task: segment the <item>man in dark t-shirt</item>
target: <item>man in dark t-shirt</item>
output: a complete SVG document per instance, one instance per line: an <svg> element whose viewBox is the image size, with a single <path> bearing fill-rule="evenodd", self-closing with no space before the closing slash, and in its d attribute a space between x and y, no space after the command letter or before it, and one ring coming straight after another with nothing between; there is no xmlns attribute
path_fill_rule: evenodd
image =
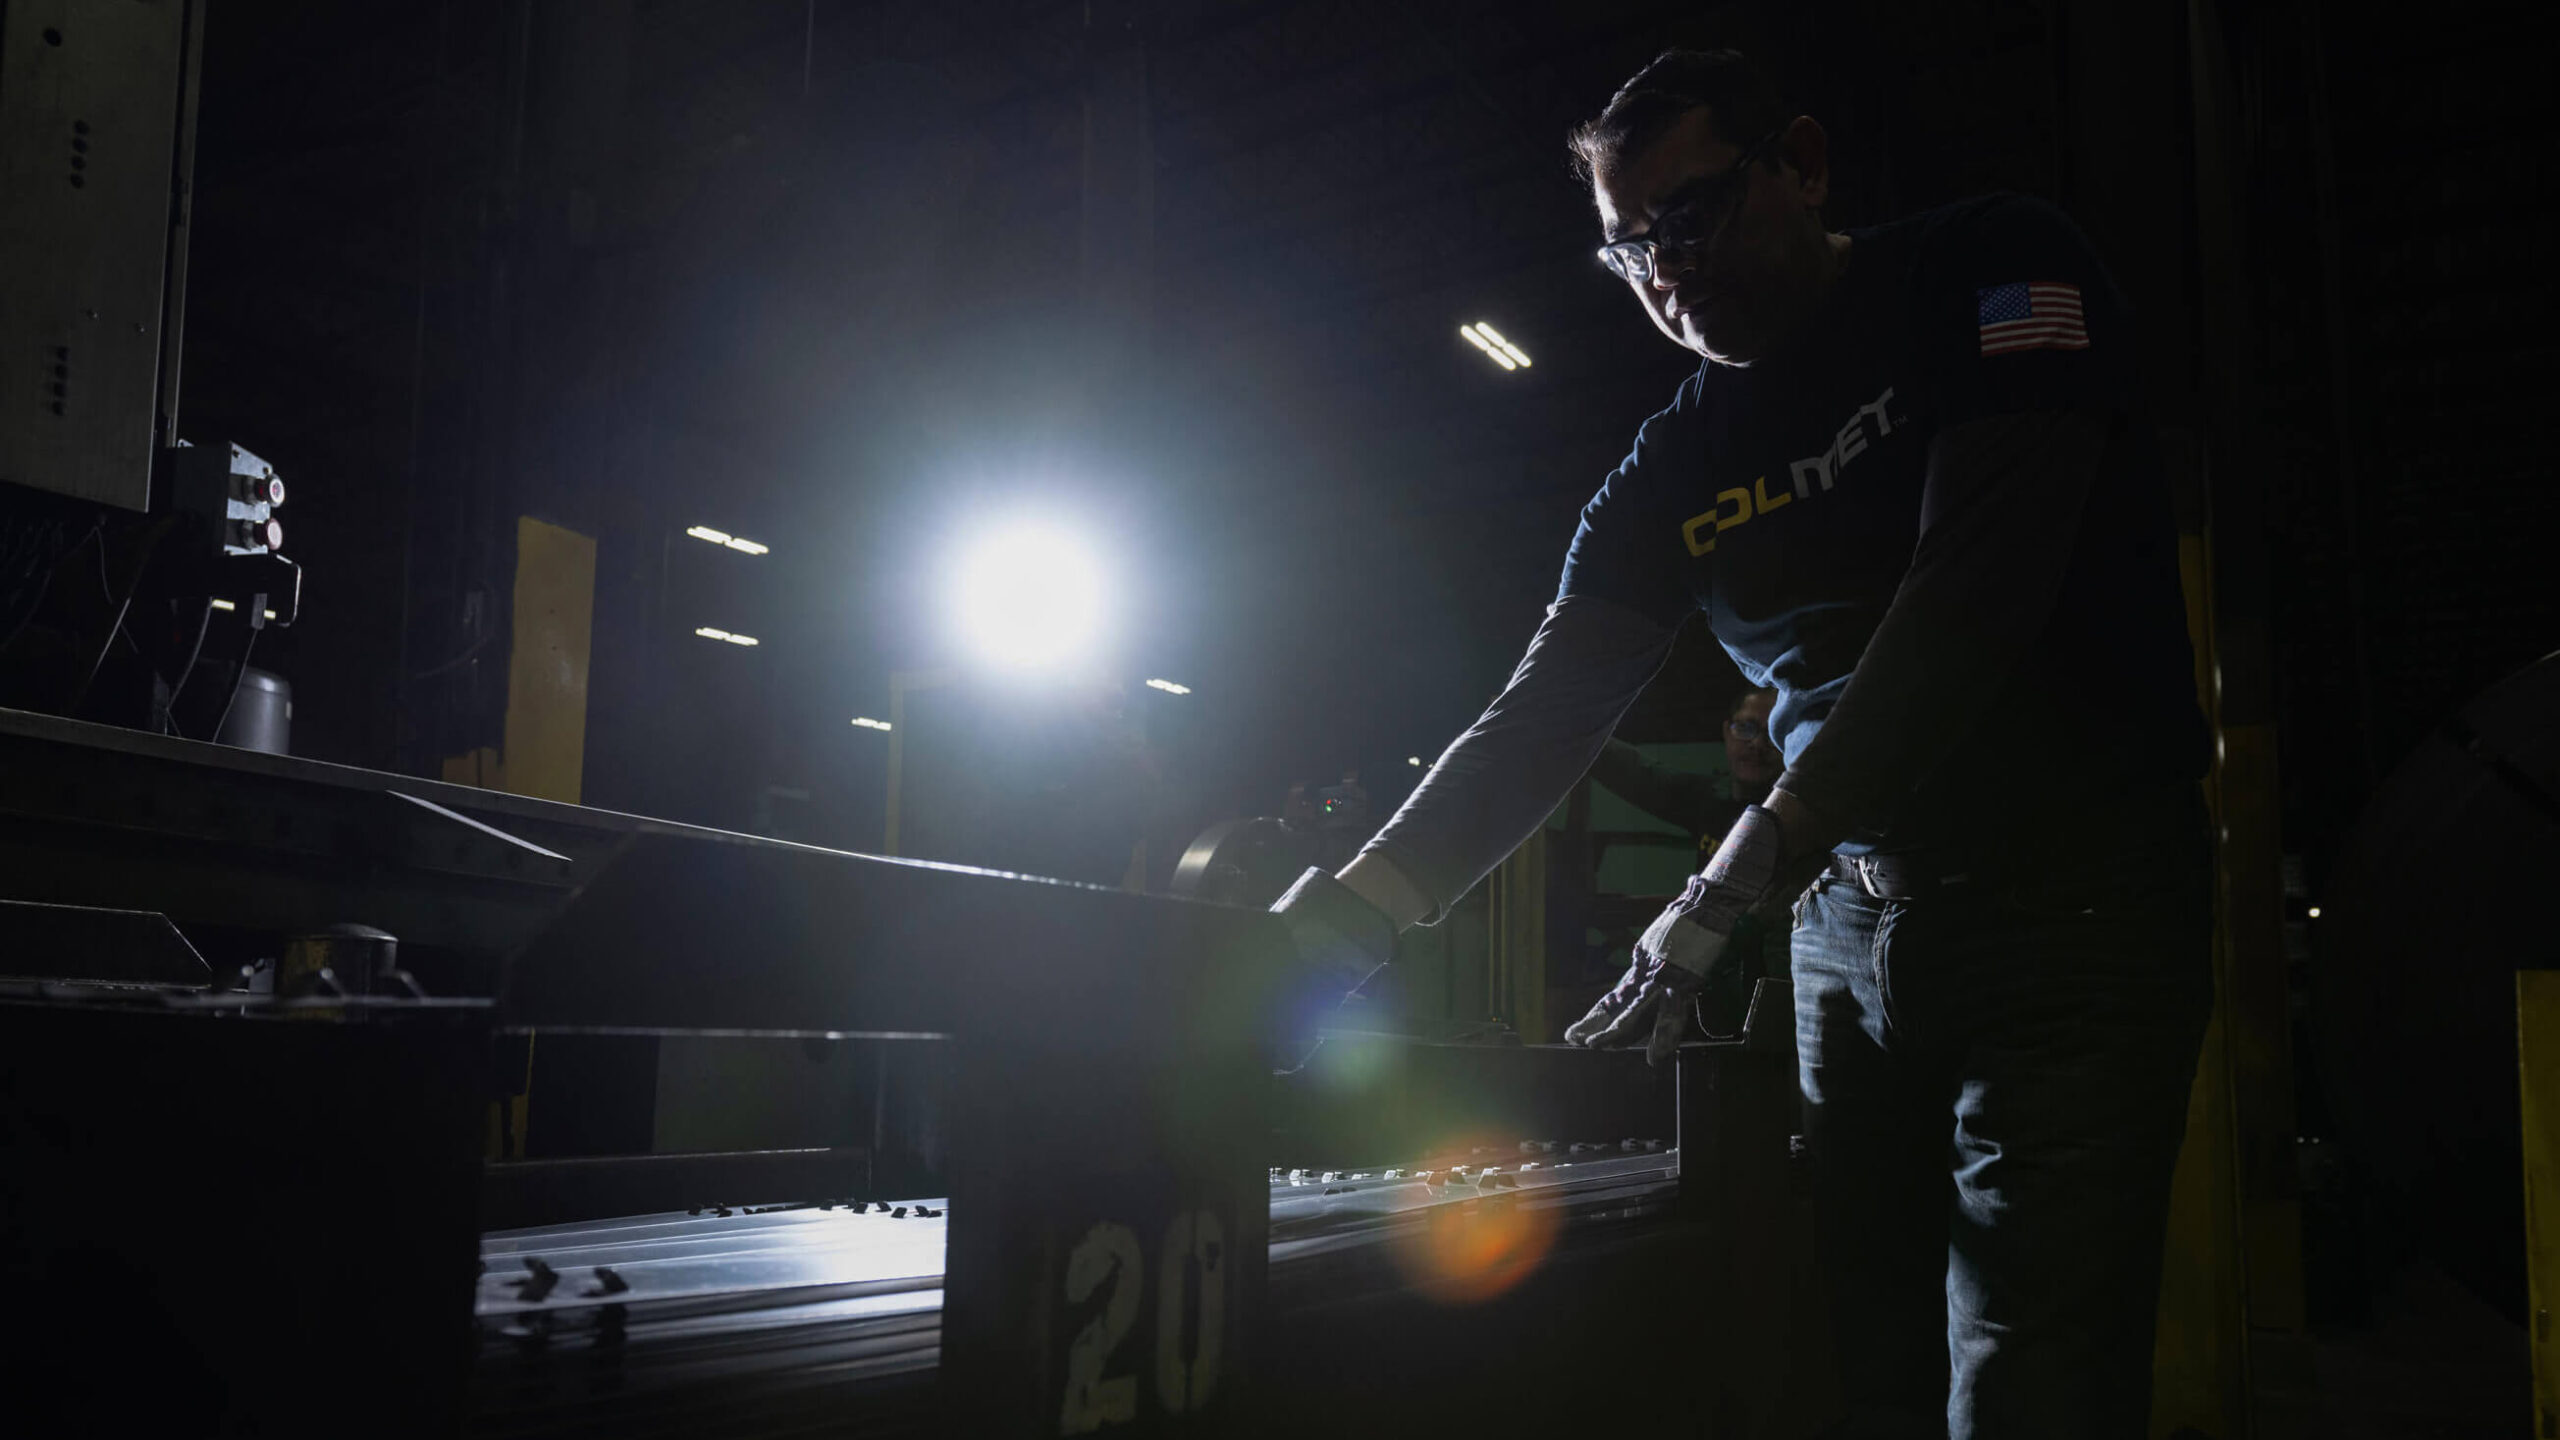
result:
<svg viewBox="0 0 2560 1440"><path fill-rule="evenodd" d="M1778 692L1768 725L1787 769L1641 939L1626 977L1566 1037L1669 1054L1689 1001L1726 961L1738 919L1794 902L1791 954L1801 1081L1849 1436L2143 1437L2168 1190L2211 994L2206 836L2197 785L2205 760L2165 485L2139 399L2130 317L2082 235L2048 204L1998 195L1843 234L1823 225L1827 139L1731 52L1668 52L1637 76L1575 138L1607 240L1600 253L1660 330L1704 361L1584 510L1554 603L1507 687L1340 876L1310 870L1275 907L1307 960L1312 994L1383 961L1398 926L1434 920L1544 819L1664 659L1677 621L1697 608L1749 680Z"/></svg>

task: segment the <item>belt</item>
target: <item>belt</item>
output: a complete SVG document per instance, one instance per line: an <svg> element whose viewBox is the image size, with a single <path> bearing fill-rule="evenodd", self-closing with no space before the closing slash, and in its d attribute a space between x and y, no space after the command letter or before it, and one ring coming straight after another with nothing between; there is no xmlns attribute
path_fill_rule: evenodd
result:
<svg viewBox="0 0 2560 1440"><path fill-rule="evenodd" d="M1927 846L1880 854L1849 855L1833 852L1825 873L1877 900L1907 900L1983 887L2069 885L2119 876L2186 876L2203 863L2209 845L2200 798L2192 785L2124 797L2095 808L2085 819L2083 841L2040 848L2028 843Z"/></svg>
<svg viewBox="0 0 2560 1440"><path fill-rule="evenodd" d="M1887 900L1905 900L1938 894L1988 878L1981 867L1954 856L1934 856L1924 853L1847 855L1834 853L1827 871L1832 877L1853 885L1872 898Z"/></svg>

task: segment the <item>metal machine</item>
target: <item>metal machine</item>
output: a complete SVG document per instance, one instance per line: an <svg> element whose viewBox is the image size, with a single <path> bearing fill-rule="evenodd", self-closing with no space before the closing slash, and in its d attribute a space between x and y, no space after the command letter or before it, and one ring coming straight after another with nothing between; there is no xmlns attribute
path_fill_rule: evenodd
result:
<svg viewBox="0 0 2560 1440"><path fill-rule="evenodd" d="M132 0L128 3L16 0L0 8L0 255L0 703L282 751L290 695L282 680L247 663L261 631L298 618L301 568L283 559L284 483L265 461L232 444L187 445L177 434L201 25L195 0Z"/></svg>
<svg viewBox="0 0 2560 1440"><path fill-rule="evenodd" d="M1256 911L818 849L0 711L0 930L46 948L1 969L0 1043L0 1266L22 1311L64 1321L19 1351L42 1421L177 1434L1241 1434L1307 1421L1348 1433L1574 1418L1608 1374L1680 1374L1631 1404L1752 1434L1782 1372L1790 1026L1684 1052L1676 1076L1629 1055L1334 1034L1298 1072L1274 1077L1261 1050L1262 999L1291 963L1274 921ZM929 1083L869 1090L875 1125L801 1150L517 1156L525 1118L646 1100L652 1085L599 1082L612 1046L749 1035L787 1055L833 1047ZM921 1169L892 1155L897 1107L925 1113L938 1138ZM260 993L231 987L289 944L305 947ZM1694 1324L1640 1323L1694 1295Z"/></svg>
<svg viewBox="0 0 2560 1440"><path fill-rule="evenodd" d="M174 443L200 32L191 0L157 0L107 5L53 0L15 0L0 11L0 187L10 201L0 212L0 481L133 511L149 509L155 454Z"/></svg>

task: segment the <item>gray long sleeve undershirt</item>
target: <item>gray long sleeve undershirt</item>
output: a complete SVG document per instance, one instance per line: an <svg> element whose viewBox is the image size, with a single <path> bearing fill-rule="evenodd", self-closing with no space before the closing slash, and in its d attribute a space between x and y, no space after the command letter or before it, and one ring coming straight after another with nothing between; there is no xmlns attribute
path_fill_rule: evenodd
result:
<svg viewBox="0 0 2560 1440"><path fill-rule="evenodd" d="M1537 828L1587 770L1623 715L1668 658L1674 631L1634 609L1587 598L1566 598L1552 606L1507 685L1475 723L1451 745L1363 853L1378 852L1429 897L1433 906L1423 923L1434 923Z"/></svg>

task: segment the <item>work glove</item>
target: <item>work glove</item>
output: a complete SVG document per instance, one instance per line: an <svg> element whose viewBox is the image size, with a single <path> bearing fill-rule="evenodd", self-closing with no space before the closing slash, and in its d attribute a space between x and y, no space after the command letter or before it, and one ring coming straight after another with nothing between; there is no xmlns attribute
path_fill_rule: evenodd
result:
<svg viewBox="0 0 2560 1440"><path fill-rule="evenodd" d="M1778 877L1783 850L1780 826L1772 814L1756 804L1745 809L1707 865L1639 937L1627 974L1564 1034L1568 1043L1602 1049L1644 1042L1648 1063L1659 1065L1677 1048L1695 997L1722 962L1737 921L1769 892Z"/></svg>
<svg viewBox="0 0 2560 1440"><path fill-rule="evenodd" d="M1274 1019L1276 1056L1285 1068L1294 1068L1316 1049L1315 1031L1365 982L1392 959L1396 928L1387 915L1324 869L1311 867L1270 907L1295 944L1297 965L1283 989Z"/></svg>

